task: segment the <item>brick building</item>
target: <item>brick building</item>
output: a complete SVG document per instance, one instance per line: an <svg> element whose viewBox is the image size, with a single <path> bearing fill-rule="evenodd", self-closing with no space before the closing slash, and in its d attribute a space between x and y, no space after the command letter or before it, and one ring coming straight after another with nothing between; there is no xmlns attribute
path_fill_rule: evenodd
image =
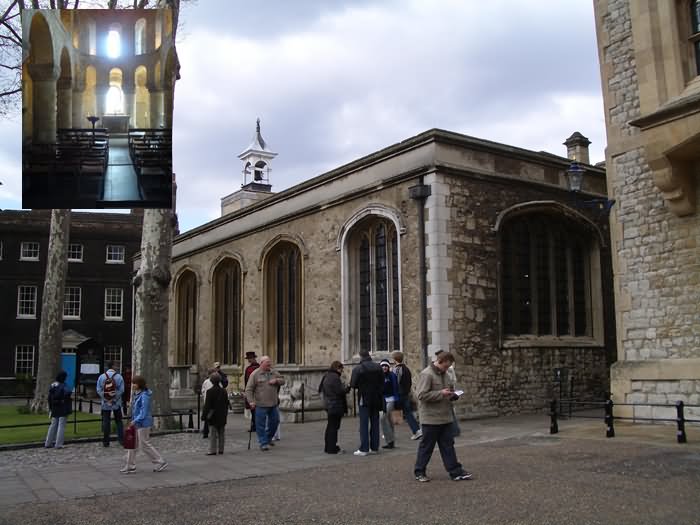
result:
<svg viewBox="0 0 700 525"><path fill-rule="evenodd" d="M300 385L305 382L307 399L330 362L337 359L351 366L365 347L378 359L393 350L403 350L412 369L422 369L438 347L455 353L459 384L467 393L458 406L464 415L512 413L542 408L553 393L555 369L567 369L577 396L602 396L608 387L608 366L615 353L611 274L606 214L594 209L577 209L565 179L571 159L433 129L275 194L271 190L269 175L273 154L257 130L253 142L240 156L245 180L242 189L222 199L222 217L176 237L173 248L173 283L169 326L170 362L184 397L213 361L220 361L235 380L242 372L245 351L268 354L289 380L282 392L282 409L288 417L300 407ZM586 168L584 191L599 198L606 193L604 169L588 165L587 139L575 133L570 150Z"/></svg>
<svg viewBox="0 0 700 525"><path fill-rule="evenodd" d="M64 334L63 345L64 352L74 352L78 344L92 338L104 352L105 359L125 363L131 363L132 296L130 259L140 248L142 214L72 212L63 323ZM14 393L16 376L34 376L37 369L39 331L43 289L49 237L50 211L25 211L3 210L0 214L0 324L4 328L0 332L0 384L4 393Z"/></svg>

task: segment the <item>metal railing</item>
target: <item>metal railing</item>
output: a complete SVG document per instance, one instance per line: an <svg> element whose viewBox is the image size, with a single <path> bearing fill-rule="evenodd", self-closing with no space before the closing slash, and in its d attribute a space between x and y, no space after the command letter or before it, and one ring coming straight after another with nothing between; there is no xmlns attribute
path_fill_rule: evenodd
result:
<svg viewBox="0 0 700 525"><path fill-rule="evenodd" d="M685 427L686 423L700 423L700 419L690 419L685 417L685 408L700 408L700 405L688 405L680 400L673 404L633 403L620 403L616 404L609 398L604 401L589 401L579 402L572 400L566 400L569 404L569 418L577 418L600 419L600 415L573 414L572 405L578 405L585 408L604 408L603 420L605 425L606 437L611 438L615 437L615 420L661 422L675 422L677 426L676 436L678 443L687 443L687 436ZM630 416L616 416L613 411L615 406L675 408L676 412L676 418ZM560 416L558 400L554 399L550 403L550 434L556 434L559 430L558 421Z"/></svg>
<svg viewBox="0 0 700 525"><path fill-rule="evenodd" d="M88 414L94 414L94 406L97 406L97 414L101 414L101 404L100 400L86 399L80 398L75 398L73 403L74 407L72 413L73 417L68 419L66 423L73 423L74 433L77 433L77 424L102 422L102 417L78 420L77 416L80 411L82 414L83 404L89 404ZM169 413L163 414L152 414L152 418L157 418L168 417L177 418L179 423L176 431L181 432L190 431L194 429L194 415L195 413L193 409L185 410L174 410ZM28 423L8 425L0 425L0 430L7 429L41 427L45 427L49 424L46 422L39 422L35 423ZM132 417L124 415L122 419L129 421ZM183 418L187 418L187 424L184 423Z"/></svg>

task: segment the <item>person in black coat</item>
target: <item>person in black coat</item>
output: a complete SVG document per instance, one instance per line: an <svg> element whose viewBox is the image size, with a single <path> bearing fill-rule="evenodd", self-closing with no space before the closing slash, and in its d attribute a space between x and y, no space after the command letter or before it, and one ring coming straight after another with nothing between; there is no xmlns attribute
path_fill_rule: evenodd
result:
<svg viewBox="0 0 700 525"><path fill-rule="evenodd" d="M227 420L229 405L228 395L226 390L221 385L221 379L219 374L215 372L210 375L209 379L212 385L206 392L205 401L202 414L202 419L208 422L209 428L209 451L207 455L223 454L224 450L225 434L225 427Z"/></svg>
<svg viewBox="0 0 700 525"><path fill-rule="evenodd" d="M64 434L67 417L72 412L71 401L71 390L65 384L67 377L66 371L61 371L56 377L55 382L51 384L49 391L48 400L51 421L45 441L45 448L62 448L64 443Z"/></svg>
<svg viewBox="0 0 700 525"><path fill-rule="evenodd" d="M357 456L367 456L370 452L375 453L379 450L379 414L384 404L383 394L384 376L381 366L373 361L368 350L360 350L360 363L353 369L350 386L358 390L360 425L360 448L353 453Z"/></svg>
<svg viewBox="0 0 700 525"><path fill-rule="evenodd" d="M345 385L341 379L343 364L338 361L333 361L325 375L322 379L319 388L319 392L322 396L324 401L327 413L327 424L325 432L325 443L324 452L330 454L336 454L344 451L337 445L338 437L338 432L342 418L347 412L347 402L346 395L349 391L351 387Z"/></svg>

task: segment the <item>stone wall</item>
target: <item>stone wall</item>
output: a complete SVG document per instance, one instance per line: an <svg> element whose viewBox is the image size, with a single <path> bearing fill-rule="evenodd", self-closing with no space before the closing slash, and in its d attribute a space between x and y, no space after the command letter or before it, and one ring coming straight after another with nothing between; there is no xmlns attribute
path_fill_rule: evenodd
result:
<svg viewBox="0 0 700 525"><path fill-rule="evenodd" d="M671 50L660 47L669 44L656 40L645 28L671 35L676 28L663 26L670 20L661 13L680 4L660 3L655 10L647 9L645 0L633 5L632 0L595 0L595 9L608 141L606 153L608 184L611 194L617 201L611 216L615 277L615 300L619 358L611 372L613 400L617 403L633 402L638 403L673 402L677 399L689 399L688 385L700 376L700 217L698 213L680 216L672 211L649 164L650 151L679 145L678 134L675 143L667 144L662 125L657 127L658 137L628 123L659 109L653 105L672 95L653 73L667 71L669 78L676 78ZM617 410L622 414L646 417L664 411L657 407L621 407Z"/></svg>
<svg viewBox="0 0 700 525"><path fill-rule="evenodd" d="M612 294L609 286L603 289L606 308L604 345L567 347L563 345L537 347L537 342L515 348L504 347L499 338L498 266L499 262L498 241L494 226L499 213L515 204L543 200L562 200L562 194L546 188L496 181L490 183L467 175L445 177L450 192L446 202L450 215L448 234L451 240L448 250L452 262L448 275L453 286L448 300L453 314L448 326L455 339L451 349L457 356L456 373L465 395L457 407L467 416L494 414L501 415L543 409L559 390L554 381L554 368L568 368L574 384L574 397L601 400L608 387L608 367L614 352L614 324L612 320ZM610 266L610 251L603 249L601 264L604 270Z"/></svg>

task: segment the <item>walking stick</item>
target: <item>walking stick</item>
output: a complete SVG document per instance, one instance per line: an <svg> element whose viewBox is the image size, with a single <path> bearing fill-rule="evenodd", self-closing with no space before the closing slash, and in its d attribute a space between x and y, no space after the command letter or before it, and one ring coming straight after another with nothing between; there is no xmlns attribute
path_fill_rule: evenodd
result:
<svg viewBox="0 0 700 525"><path fill-rule="evenodd" d="M251 423L249 429L249 433L248 448L246 449L250 450L251 446L251 442L252 434L255 428L255 411L251 409Z"/></svg>

